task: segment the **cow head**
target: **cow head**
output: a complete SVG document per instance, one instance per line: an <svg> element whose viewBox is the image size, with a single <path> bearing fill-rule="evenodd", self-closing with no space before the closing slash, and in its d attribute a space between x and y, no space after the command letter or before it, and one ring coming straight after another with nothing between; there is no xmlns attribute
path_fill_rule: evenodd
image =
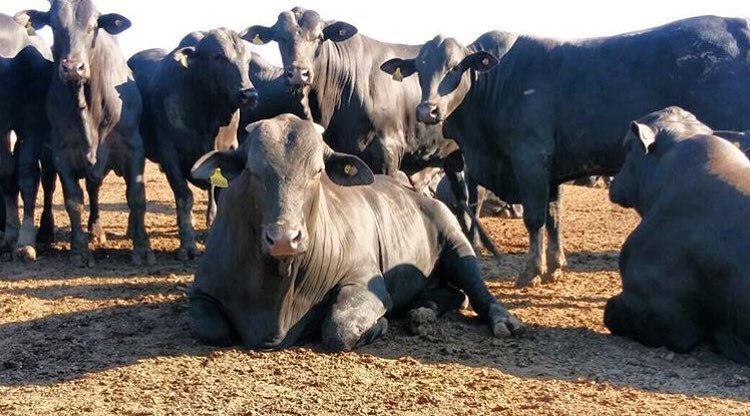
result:
<svg viewBox="0 0 750 416"><path fill-rule="evenodd" d="M220 97L221 102L231 103L231 107L235 109L245 105L252 106L257 103L258 95L250 80L248 72L251 54L236 32L228 29L221 28L212 30L196 40L194 45L179 48L173 53L173 57L185 70L189 70L193 78L201 85L206 86L204 91L208 96Z"/></svg>
<svg viewBox="0 0 750 416"><path fill-rule="evenodd" d="M354 156L335 152L324 143L321 134L312 123L290 114L284 114L269 120L260 121L247 126L249 136L238 150L211 152L200 159L193 167L192 176L198 179L209 179L219 167L222 174L230 180L242 174L248 175L252 189L247 189L248 197L254 198L260 214L260 244L268 255L279 258L298 255L306 251L309 232L314 226L321 194L321 182L330 182L343 186L367 185L374 181L373 173L362 160Z"/></svg>
<svg viewBox="0 0 750 416"><path fill-rule="evenodd" d="M53 55L58 68L60 78L67 82L82 82L87 80L90 76L91 59L90 52L94 49L101 30L114 35L122 32L131 26L131 22L126 18L118 14L101 14L96 8L91 0L51 0L50 10L46 12L28 10L20 12L15 16L16 21L25 26L37 29L46 26L51 26L54 40L53 49Z"/></svg>
<svg viewBox="0 0 750 416"><path fill-rule="evenodd" d="M707 126L699 121L693 114L679 107L673 106L651 113L632 122L624 140L625 161L620 171L613 180L610 186L609 195L611 201L627 208L634 208L641 214L647 209L645 193L645 180L647 175L658 161L661 154L674 142L698 134L712 134L712 130Z"/></svg>
<svg viewBox="0 0 750 416"><path fill-rule="evenodd" d="M321 45L326 41L337 42L344 41L358 32L354 26L344 22L327 22L322 20L316 11L296 7L290 11L286 11L280 14L277 21L272 27L258 26L251 26L242 33L242 38L255 44L264 44L275 40L278 44L288 84L294 88L298 94L302 92L311 85L316 75L314 69L314 60Z"/></svg>
<svg viewBox="0 0 750 416"><path fill-rule="evenodd" d="M484 72L489 70L499 61L491 53L483 51L472 52L454 39L438 36L423 45L417 57L413 59L406 59L394 58L382 64L381 69L399 81L417 72L422 92L422 100L417 109L417 119L421 122L428 124L436 124L445 120L461 103L470 89L472 71Z"/></svg>

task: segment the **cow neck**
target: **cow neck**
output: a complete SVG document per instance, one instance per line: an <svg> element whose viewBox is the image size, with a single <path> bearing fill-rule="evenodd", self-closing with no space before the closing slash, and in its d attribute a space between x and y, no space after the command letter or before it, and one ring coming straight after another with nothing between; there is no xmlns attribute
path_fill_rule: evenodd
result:
<svg viewBox="0 0 750 416"><path fill-rule="evenodd" d="M192 86L196 86L198 93L189 95L189 97L183 96L183 100L189 100L195 111L190 111L191 116L187 120L195 130L205 133L213 137L217 134L220 127L226 126L231 122L233 114L239 109L231 104L232 99L225 95L214 91L207 85L210 81L204 78L202 78L200 74L190 71L186 81ZM192 91L189 85L188 88L183 88L182 91Z"/></svg>
<svg viewBox="0 0 750 416"><path fill-rule="evenodd" d="M79 128L87 149L86 157L91 167L97 165L99 149L102 142L119 122L123 94L118 90L131 79L130 73L115 38L107 33L100 30L90 53L90 65L93 69L88 80L72 84L65 84L58 76L54 78L63 83L65 88L70 93L72 101L75 105Z"/></svg>

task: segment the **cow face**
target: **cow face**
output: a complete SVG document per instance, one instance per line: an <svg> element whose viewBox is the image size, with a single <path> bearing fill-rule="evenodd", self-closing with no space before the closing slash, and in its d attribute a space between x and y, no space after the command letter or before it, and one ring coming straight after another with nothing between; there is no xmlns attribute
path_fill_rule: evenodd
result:
<svg viewBox="0 0 750 416"><path fill-rule="evenodd" d="M249 136L239 149L231 151L214 151L201 158L193 167L192 176L199 179L209 179L219 167L222 174L230 180L241 174L249 175L249 182L252 189L247 189L248 198L255 198L254 203L261 219L252 218L252 222L260 224L260 245L268 255L279 258L298 255L306 251L310 231L315 225L320 201L321 183L329 181L342 186L367 185L374 181L373 172L358 157L334 152L324 143L321 134L312 123L290 114L284 114L273 119L256 122L247 127Z"/></svg>
<svg viewBox="0 0 750 416"><path fill-rule="evenodd" d="M421 122L428 124L436 124L445 120L461 103L470 89L471 81L471 70L481 72L488 71L497 63L497 59L490 53L483 51L473 53L467 48L458 43L455 39L439 36L424 45L415 59L392 59L382 64L381 69L399 81L417 72L422 92L422 100L417 109L417 119Z"/></svg>
<svg viewBox="0 0 750 416"><path fill-rule="evenodd" d="M58 68L60 78L67 82L84 82L90 77L91 57L91 52L96 46L97 40L101 29L111 34L118 34L131 26L130 21L121 15L115 14L100 14L91 0L51 0L51 6L48 12L30 10L19 12L15 17L20 24L38 29L45 26L50 26L53 32L54 43L53 48L53 55Z"/></svg>
<svg viewBox="0 0 750 416"><path fill-rule="evenodd" d="M205 93L214 97L219 97L221 102L228 102L235 109L245 105L253 106L257 103L258 95L249 78L248 70L251 57L251 53L235 32L224 28L210 31L193 46L183 47L174 52L174 57L186 70L190 70L193 78L200 84L206 87Z"/></svg>
<svg viewBox="0 0 750 416"><path fill-rule="evenodd" d="M344 22L326 22L321 19L317 12L297 7L289 11L280 14L276 23L272 27L256 26L251 26L243 32L242 38L255 44L264 44L274 40L278 43L287 82L299 93L311 85L316 75L314 69L314 60L321 45L326 41L337 42L343 41L356 34L357 30L354 26Z"/></svg>

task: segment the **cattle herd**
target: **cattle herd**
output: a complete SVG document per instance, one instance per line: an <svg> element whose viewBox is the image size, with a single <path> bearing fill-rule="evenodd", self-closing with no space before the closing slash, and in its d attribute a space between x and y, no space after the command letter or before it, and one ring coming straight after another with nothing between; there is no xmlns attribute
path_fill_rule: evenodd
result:
<svg viewBox="0 0 750 416"><path fill-rule="evenodd" d="M121 14L101 14L90 0L50 0L49 11L26 10L0 17L0 247L18 261L35 261L38 244L53 241L52 194L59 176L70 225L70 261L83 267L94 266L89 246L107 238L99 218L98 196L103 179L111 170L125 179L133 263L156 263L143 217L146 212L145 159L159 163L175 195L180 260L197 256L189 182L210 192L207 221L211 226L189 296L194 336L209 344L275 349L318 338L331 350L349 350L373 341L387 330L389 317L404 315L412 332L467 301L496 338L523 333L523 325L487 290L473 246L491 243L476 219L477 189L487 189L509 204L520 204L529 239L528 258L515 283L519 287L561 279L566 260L561 233L561 183L590 175L616 175L609 189L612 202L635 209L643 219L621 248L622 292L608 301L602 319L612 333L682 353L705 341L732 360L750 365L750 162L743 152L750 152L750 23L747 18L695 17L624 35L573 41L562 41L498 31L487 32L467 46L442 35L415 46L385 43L358 33L353 24L322 19L316 12L298 7L280 14L273 26L253 25L239 32L224 28L188 33L174 50L148 49L125 60L115 37L131 26ZM284 67L268 64L248 46L277 42ZM426 184L444 173L446 197L437 199ZM34 219L39 183L44 191L44 205L38 229ZM83 228L84 195L79 180L84 179L89 202L88 233ZM34 30L50 26L54 41L51 50ZM24 203L19 221L19 193Z"/></svg>

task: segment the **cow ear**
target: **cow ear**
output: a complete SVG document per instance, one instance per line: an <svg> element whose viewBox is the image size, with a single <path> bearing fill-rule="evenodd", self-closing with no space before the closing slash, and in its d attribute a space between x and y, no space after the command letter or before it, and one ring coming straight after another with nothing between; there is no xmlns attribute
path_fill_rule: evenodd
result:
<svg viewBox="0 0 750 416"><path fill-rule="evenodd" d="M631 132L638 140L637 141L640 145L641 149L644 154L647 154L651 151L656 138L656 134L649 126L633 121L630 126Z"/></svg>
<svg viewBox="0 0 750 416"><path fill-rule="evenodd" d="M194 57L195 53L195 47L189 46L188 47L178 48L174 53L174 60L180 63L181 66L186 69L189 67L190 60Z"/></svg>
<svg viewBox="0 0 750 416"><path fill-rule="evenodd" d="M382 71L391 75L395 81L402 81L406 77L410 76L416 72L415 63L415 59L407 59L393 58L381 64L380 68Z"/></svg>
<svg viewBox="0 0 750 416"><path fill-rule="evenodd" d="M30 35L33 35L33 31L34 29L38 30L48 25L49 25L49 13L35 10L24 10L15 14L14 19L15 21L26 28Z"/></svg>
<svg viewBox="0 0 750 416"><path fill-rule="evenodd" d="M273 40L273 29L265 26L258 25L254 25L249 27L240 33L240 38L255 45L263 45L268 43Z"/></svg>
<svg viewBox="0 0 750 416"><path fill-rule="evenodd" d="M485 72L490 70L498 63L498 59L490 53L485 51L479 51L465 57L462 61L460 65L463 70L470 69L480 72Z"/></svg>
<svg viewBox="0 0 750 416"><path fill-rule="evenodd" d="M130 20L121 15L114 13L101 15L98 19L97 24L99 28L103 29L110 34L115 35L119 34L131 27L132 24Z"/></svg>
<svg viewBox="0 0 750 416"><path fill-rule="evenodd" d="M191 170L191 174L195 179L211 181L212 185L220 187L227 187L229 182L242 173L246 165L246 154L242 148L231 150L223 150L211 151L200 158L193 166Z"/></svg>
<svg viewBox="0 0 750 416"><path fill-rule="evenodd" d="M341 186L350 186L369 185L374 182L374 175L370 168L359 158L352 155L336 152L332 152L326 157L325 164L325 169L327 174L331 181Z"/></svg>
<svg viewBox="0 0 750 416"><path fill-rule="evenodd" d="M354 26L345 22L337 21L326 26L323 30L324 40L329 40L333 42L340 42L346 40L350 38L357 33L357 28Z"/></svg>

